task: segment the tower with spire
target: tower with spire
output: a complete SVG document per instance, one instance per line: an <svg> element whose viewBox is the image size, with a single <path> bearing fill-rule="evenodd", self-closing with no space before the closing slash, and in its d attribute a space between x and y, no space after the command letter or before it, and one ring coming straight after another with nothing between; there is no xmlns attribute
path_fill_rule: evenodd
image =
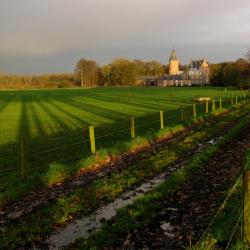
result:
<svg viewBox="0 0 250 250"><path fill-rule="evenodd" d="M169 61L169 75L178 75L179 69L179 60L177 58L175 50L173 48Z"/></svg>

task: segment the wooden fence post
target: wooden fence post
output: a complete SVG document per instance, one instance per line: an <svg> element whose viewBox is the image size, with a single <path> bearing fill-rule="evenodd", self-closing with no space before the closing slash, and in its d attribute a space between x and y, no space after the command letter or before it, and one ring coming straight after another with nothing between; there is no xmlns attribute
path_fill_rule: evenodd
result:
<svg viewBox="0 0 250 250"><path fill-rule="evenodd" d="M197 104L193 103L193 117L196 118L197 117L196 110L196 105Z"/></svg>
<svg viewBox="0 0 250 250"><path fill-rule="evenodd" d="M133 140L135 137L135 118L133 115L131 118L131 136Z"/></svg>
<svg viewBox="0 0 250 250"><path fill-rule="evenodd" d="M89 126L89 133L90 139L91 149L91 153L94 154L96 153L95 137L94 128L94 126Z"/></svg>
<svg viewBox="0 0 250 250"><path fill-rule="evenodd" d="M185 121L184 120L184 110L182 106L180 107L181 113L181 122Z"/></svg>
<svg viewBox="0 0 250 250"><path fill-rule="evenodd" d="M26 139L22 136L20 142L20 153L21 169L21 179L24 180L27 178L28 170L27 152L27 143Z"/></svg>
<svg viewBox="0 0 250 250"><path fill-rule="evenodd" d="M209 103L207 99L206 101L206 112L208 115L209 111Z"/></svg>
<svg viewBox="0 0 250 250"><path fill-rule="evenodd" d="M233 95L231 95L231 106L234 104L233 99Z"/></svg>
<svg viewBox="0 0 250 250"><path fill-rule="evenodd" d="M164 129L164 116L163 111L160 111L160 128L163 129Z"/></svg>
<svg viewBox="0 0 250 250"><path fill-rule="evenodd" d="M213 101L212 108L212 112L216 111L215 110L215 100L213 99L212 103Z"/></svg>
<svg viewBox="0 0 250 250"><path fill-rule="evenodd" d="M248 243L249 245L250 241L250 170L246 170L246 168L243 173L243 187L244 199L243 218L243 238L244 242Z"/></svg>
<svg viewBox="0 0 250 250"><path fill-rule="evenodd" d="M235 103L237 106L238 102L238 96L236 96Z"/></svg>
<svg viewBox="0 0 250 250"><path fill-rule="evenodd" d="M222 110L222 98L220 96L220 110Z"/></svg>

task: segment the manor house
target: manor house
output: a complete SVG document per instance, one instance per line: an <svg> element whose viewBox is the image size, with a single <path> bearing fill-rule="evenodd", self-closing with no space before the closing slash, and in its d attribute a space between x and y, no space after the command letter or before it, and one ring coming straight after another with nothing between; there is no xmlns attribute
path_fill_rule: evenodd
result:
<svg viewBox="0 0 250 250"><path fill-rule="evenodd" d="M200 60L191 60L189 64L184 71L180 71L180 63L176 55L175 49L173 50L170 57L169 62L169 67L168 74L164 74L163 76L157 77L154 76L150 77L145 77L141 79L141 84L145 86L201 86L208 85L209 83L210 74L209 65L208 61L204 58Z"/></svg>

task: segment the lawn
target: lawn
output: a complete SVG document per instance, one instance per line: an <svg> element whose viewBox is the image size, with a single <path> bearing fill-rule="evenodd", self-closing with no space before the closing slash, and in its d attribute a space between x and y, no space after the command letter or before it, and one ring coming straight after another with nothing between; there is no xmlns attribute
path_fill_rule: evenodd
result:
<svg viewBox="0 0 250 250"><path fill-rule="evenodd" d="M244 92L237 90L229 90L225 92L224 88L129 88L122 88L71 89L39 90L10 90L0 91L0 115L1 119L0 126L0 203L3 198L15 198L17 191L9 192L9 187L15 183L19 193L24 192L37 185L55 182L66 177L68 174L91 162L85 162L91 156L89 143L88 126L95 125L96 145L100 156L111 153L115 153L128 148L131 143L130 130L130 117L135 115L136 134L142 137L158 130L160 125L159 116L159 111L163 109L165 126L174 125L180 123L180 106L187 107L184 111L184 119L192 118L192 101L195 96L211 96L217 99L221 97L230 99L232 94L236 96L243 96ZM20 182L20 138L24 138L26 146L26 160L28 168L28 180ZM196 107L198 115L204 113L205 109L204 105Z"/></svg>

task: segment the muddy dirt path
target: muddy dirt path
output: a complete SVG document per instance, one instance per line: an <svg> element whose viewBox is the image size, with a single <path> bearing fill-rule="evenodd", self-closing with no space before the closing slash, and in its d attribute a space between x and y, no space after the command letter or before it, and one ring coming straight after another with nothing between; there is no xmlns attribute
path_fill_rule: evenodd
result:
<svg viewBox="0 0 250 250"><path fill-rule="evenodd" d="M242 164L246 150L250 147L250 125L242 131L240 136L230 143L224 148L218 151L215 157L210 160L207 165L191 175L187 180L181 190L174 195L171 199L161 202L162 210L153 218L153 222L145 227L141 232L137 231L131 232L124 238L120 238L120 245L115 247L115 249L164 249L173 250L184 249L184 247L197 242L202 235L222 201L222 199L227 191L234 183L241 171Z"/></svg>

